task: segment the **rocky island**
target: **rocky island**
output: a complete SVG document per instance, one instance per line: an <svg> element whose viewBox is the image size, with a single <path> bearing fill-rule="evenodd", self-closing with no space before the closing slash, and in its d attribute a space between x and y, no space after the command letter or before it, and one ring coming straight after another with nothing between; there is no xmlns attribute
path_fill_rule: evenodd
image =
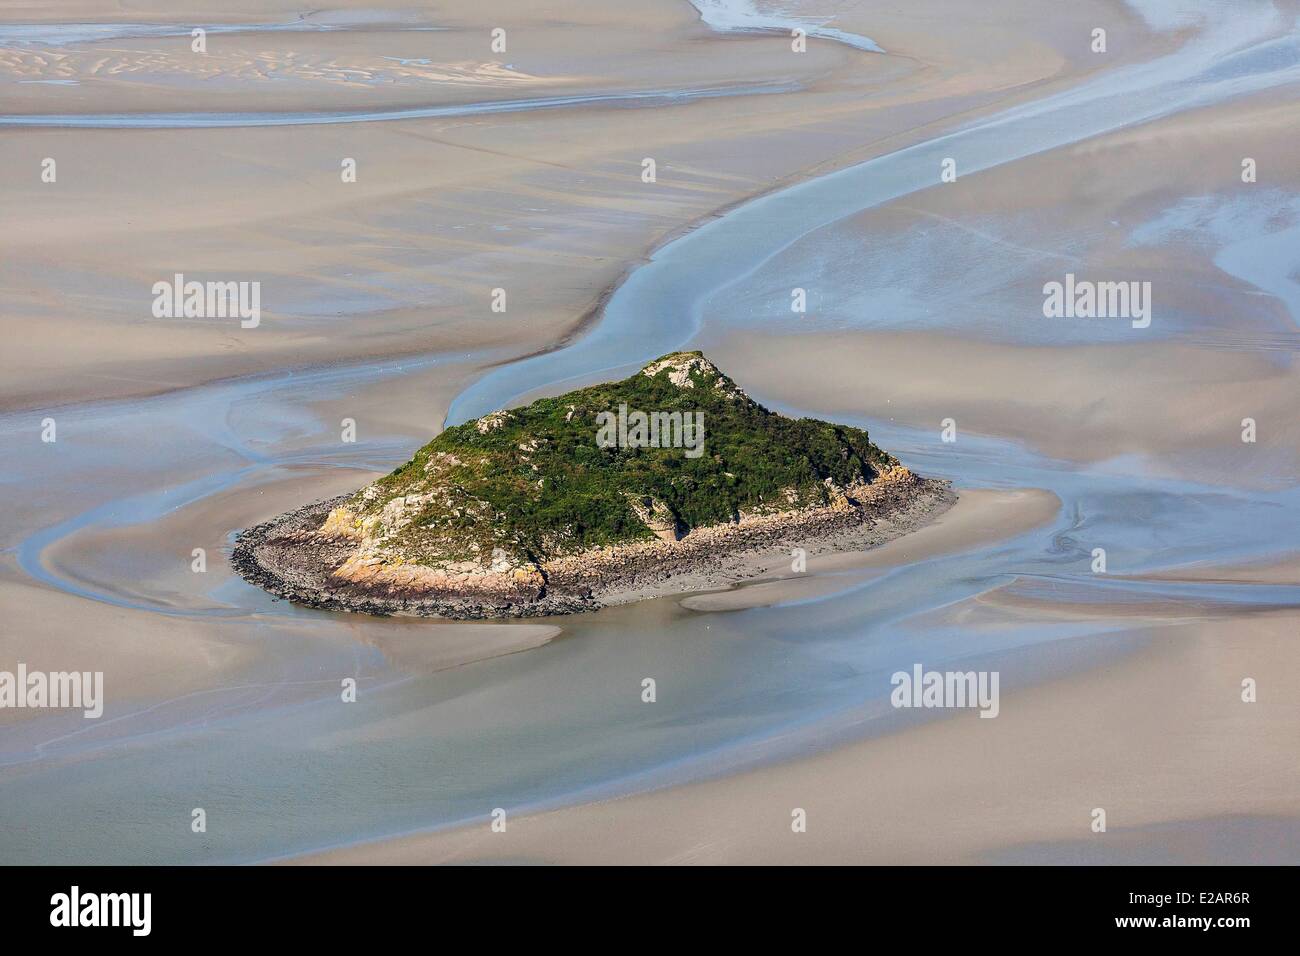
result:
<svg viewBox="0 0 1300 956"><path fill-rule="evenodd" d="M865 430L807 418L791 419L763 408L699 352L679 352L659 358L625 380L584 388L446 429L398 469L348 496L312 504L240 533L232 560L243 577L281 597L315 607L383 614L401 613L456 618L522 617L574 612L670 593L721 587L753 576L782 555L863 549L905 533L944 511L955 499L947 483L918 477L870 441Z"/></svg>

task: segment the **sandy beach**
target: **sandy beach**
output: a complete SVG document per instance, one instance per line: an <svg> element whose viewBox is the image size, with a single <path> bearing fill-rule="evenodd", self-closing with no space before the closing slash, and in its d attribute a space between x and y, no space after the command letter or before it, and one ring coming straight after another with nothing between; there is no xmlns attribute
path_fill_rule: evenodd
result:
<svg viewBox="0 0 1300 956"><path fill-rule="evenodd" d="M104 672L106 714L0 710L0 861L49 863L1296 863L1300 858L1296 625L1300 434L1295 415L1300 206L1294 4L1089 0L1047 13L1033 0L1002 0L996 12L946 0L899 7L795 1L759 30L750 3L543 4L529 0L399 9L348 1L311 11L286 0L232 5L0 1L0 198L7 227L0 236L0 427L14 504L0 520L0 667ZM703 349L769 408L859 426L916 473L953 482L960 501L931 524L852 555L811 555L806 576L772 560L744 587L683 592L547 622L461 623L330 613L276 600L229 569L235 533L306 503L341 496L394 469L447 424L592 382L678 348ZM890 674L920 664L1002 674L1000 714L899 712L889 705ZM151 287L175 276L260 282L260 319L156 317ZM1150 284L1150 319L1045 317L1043 284L1075 277ZM183 824L197 804L222 823L197 842ZM806 53L790 49L791 22L811 28ZM206 25L206 53L191 49L193 25ZM792 809L807 810L807 833L791 832ZM1107 809L1108 832L1089 830L1096 807ZM1108 30L1106 53L1089 48L1095 27Z"/></svg>
<svg viewBox="0 0 1300 956"><path fill-rule="evenodd" d="M919 528L910 528L896 538L890 529L880 529L890 538L872 549L845 553L839 552L809 553L807 561L807 575L791 573L786 556L755 565L753 573L762 577L738 587L682 599L681 606L696 611L738 610L820 597L861 585L864 581L895 567L996 543L1048 523L1060 509L1059 499L1042 489L1019 489L1012 491L977 489L964 491L953 505Z"/></svg>

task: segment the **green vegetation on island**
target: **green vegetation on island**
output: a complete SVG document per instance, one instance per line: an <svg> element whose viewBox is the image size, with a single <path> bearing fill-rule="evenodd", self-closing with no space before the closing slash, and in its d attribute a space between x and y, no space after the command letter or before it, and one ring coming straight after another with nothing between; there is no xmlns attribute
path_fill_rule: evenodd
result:
<svg viewBox="0 0 1300 956"><path fill-rule="evenodd" d="M834 504L850 488L869 483L898 462L872 443L865 430L812 419L789 419L760 406L698 352L679 352L660 358L625 380L584 388L446 429L394 472L359 491L330 516L336 531L363 536L377 552L423 566L469 560L507 565L548 560L592 548L651 538L676 538L694 528L733 522L745 516ZM660 426L658 435L648 435L647 420ZM677 447L647 447L650 440ZM702 424L702 435L689 425Z"/></svg>

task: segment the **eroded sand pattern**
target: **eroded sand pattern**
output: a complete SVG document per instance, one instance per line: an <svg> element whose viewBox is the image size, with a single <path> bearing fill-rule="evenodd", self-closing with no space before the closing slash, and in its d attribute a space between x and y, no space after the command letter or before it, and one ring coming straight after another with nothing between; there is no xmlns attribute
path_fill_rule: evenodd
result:
<svg viewBox="0 0 1300 956"><path fill-rule="evenodd" d="M19 863L373 862L1250 862L1248 847L1268 845L1270 862L1300 862L1300 651L1300 429L1296 417L1300 250L1297 5L1091 0L1057 5L916 0L905 5L717 3L572 4L563 25L523 0L423 13L350 4L321 14L279 0L220 17L188 0L109 18L92 3L0 4L0 247L0 418L8 507L0 521L0 667L104 672L105 713L0 709L0 860ZM771 409L860 425L915 473L952 481L961 499L932 525L855 556L773 564L760 583L534 622L451 622L328 613L277 601L229 569L234 534L306 503L349 494L405 461L442 426L602 380L680 348L704 349ZM998 718L894 708L890 676L918 665L1001 674ZM175 276L261 282L261 320L154 316L151 287ZM1043 287L1067 278L1150 284L1150 320L1045 316ZM1109 809L1113 843L1086 842L1097 806ZM190 806L226 823L190 840ZM509 844L486 826L494 807L511 812ZM790 23L807 27L807 52L791 52ZM816 822L794 840L790 807ZM494 52L489 30L505 23L508 49ZM193 26L207 26L205 54L191 50ZM1089 47L1097 24L1107 28L1107 53Z"/></svg>

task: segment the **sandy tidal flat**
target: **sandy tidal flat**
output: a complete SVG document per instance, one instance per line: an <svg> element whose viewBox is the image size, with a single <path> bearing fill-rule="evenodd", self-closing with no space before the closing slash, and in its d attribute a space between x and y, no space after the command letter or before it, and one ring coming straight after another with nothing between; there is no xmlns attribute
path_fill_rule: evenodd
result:
<svg viewBox="0 0 1300 956"><path fill-rule="evenodd" d="M1257 618L1244 638L1238 624L1145 630L1135 635L1134 649L1096 672L1008 694L996 721L965 713L897 734L708 782L514 819L503 839L488 823L306 857L300 863L413 864L521 861L559 863L754 864L1085 863L1288 863L1300 848L1293 733L1300 711L1286 692L1265 704L1244 708L1228 672L1270 674L1269 684L1282 691L1297 679L1294 612ZM1110 807L1106 834L1091 832L1092 810ZM807 832L791 833L790 814L795 807L807 811ZM1195 848L1186 844L1216 830L1224 836Z"/></svg>
<svg viewBox="0 0 1300 956"><path fill-rule="evenodd" d="M311 12L285 0L223 9L0 1L0 165L3 478L21 500L0 519L0 666L105 671L105 718L9 711L0 748L0 858L19 863L211 863L304 857L312 862L1297 862L1294 556L1300 525L1292 358L1296 349L1295 4L1138 3L1002 4L784 5L815 27L801 55L766 4L574 4L563 19L531 0L398 12L357 3ZM234 531L308 501L342 494L397 466L441 427L533 395L562 391L681 347L702 348L771 408L858 424L917 473L957 482L963 500L934 525L848 561L811 561L807 577L602 610L560 625L452 625L304 611L243 584L226 566ZM1001 673L999 717L894 711L889 676L918 664ZM1151 326L1045 318L1041 289L1066 275L1151 282ZM176 274L261 282L261 323L153 317L150 288ZM197 791L225 825L195 844L174 808L194 806ZM192 53L188 27L211 21L206 54ZM509 810L507 834L487 829L492 807ZM508 25L508 51L490 49L493 24ZM1098 23L1109 32L1104 56L1088 46ZM1101 806L1111 829L1092 834L1089 814ZM807 833L790 831L792 808L807 810ZM357 704L340 701L342 681L356 680ZM640 698L646 676L657 678L657 703Z"/></svg>

